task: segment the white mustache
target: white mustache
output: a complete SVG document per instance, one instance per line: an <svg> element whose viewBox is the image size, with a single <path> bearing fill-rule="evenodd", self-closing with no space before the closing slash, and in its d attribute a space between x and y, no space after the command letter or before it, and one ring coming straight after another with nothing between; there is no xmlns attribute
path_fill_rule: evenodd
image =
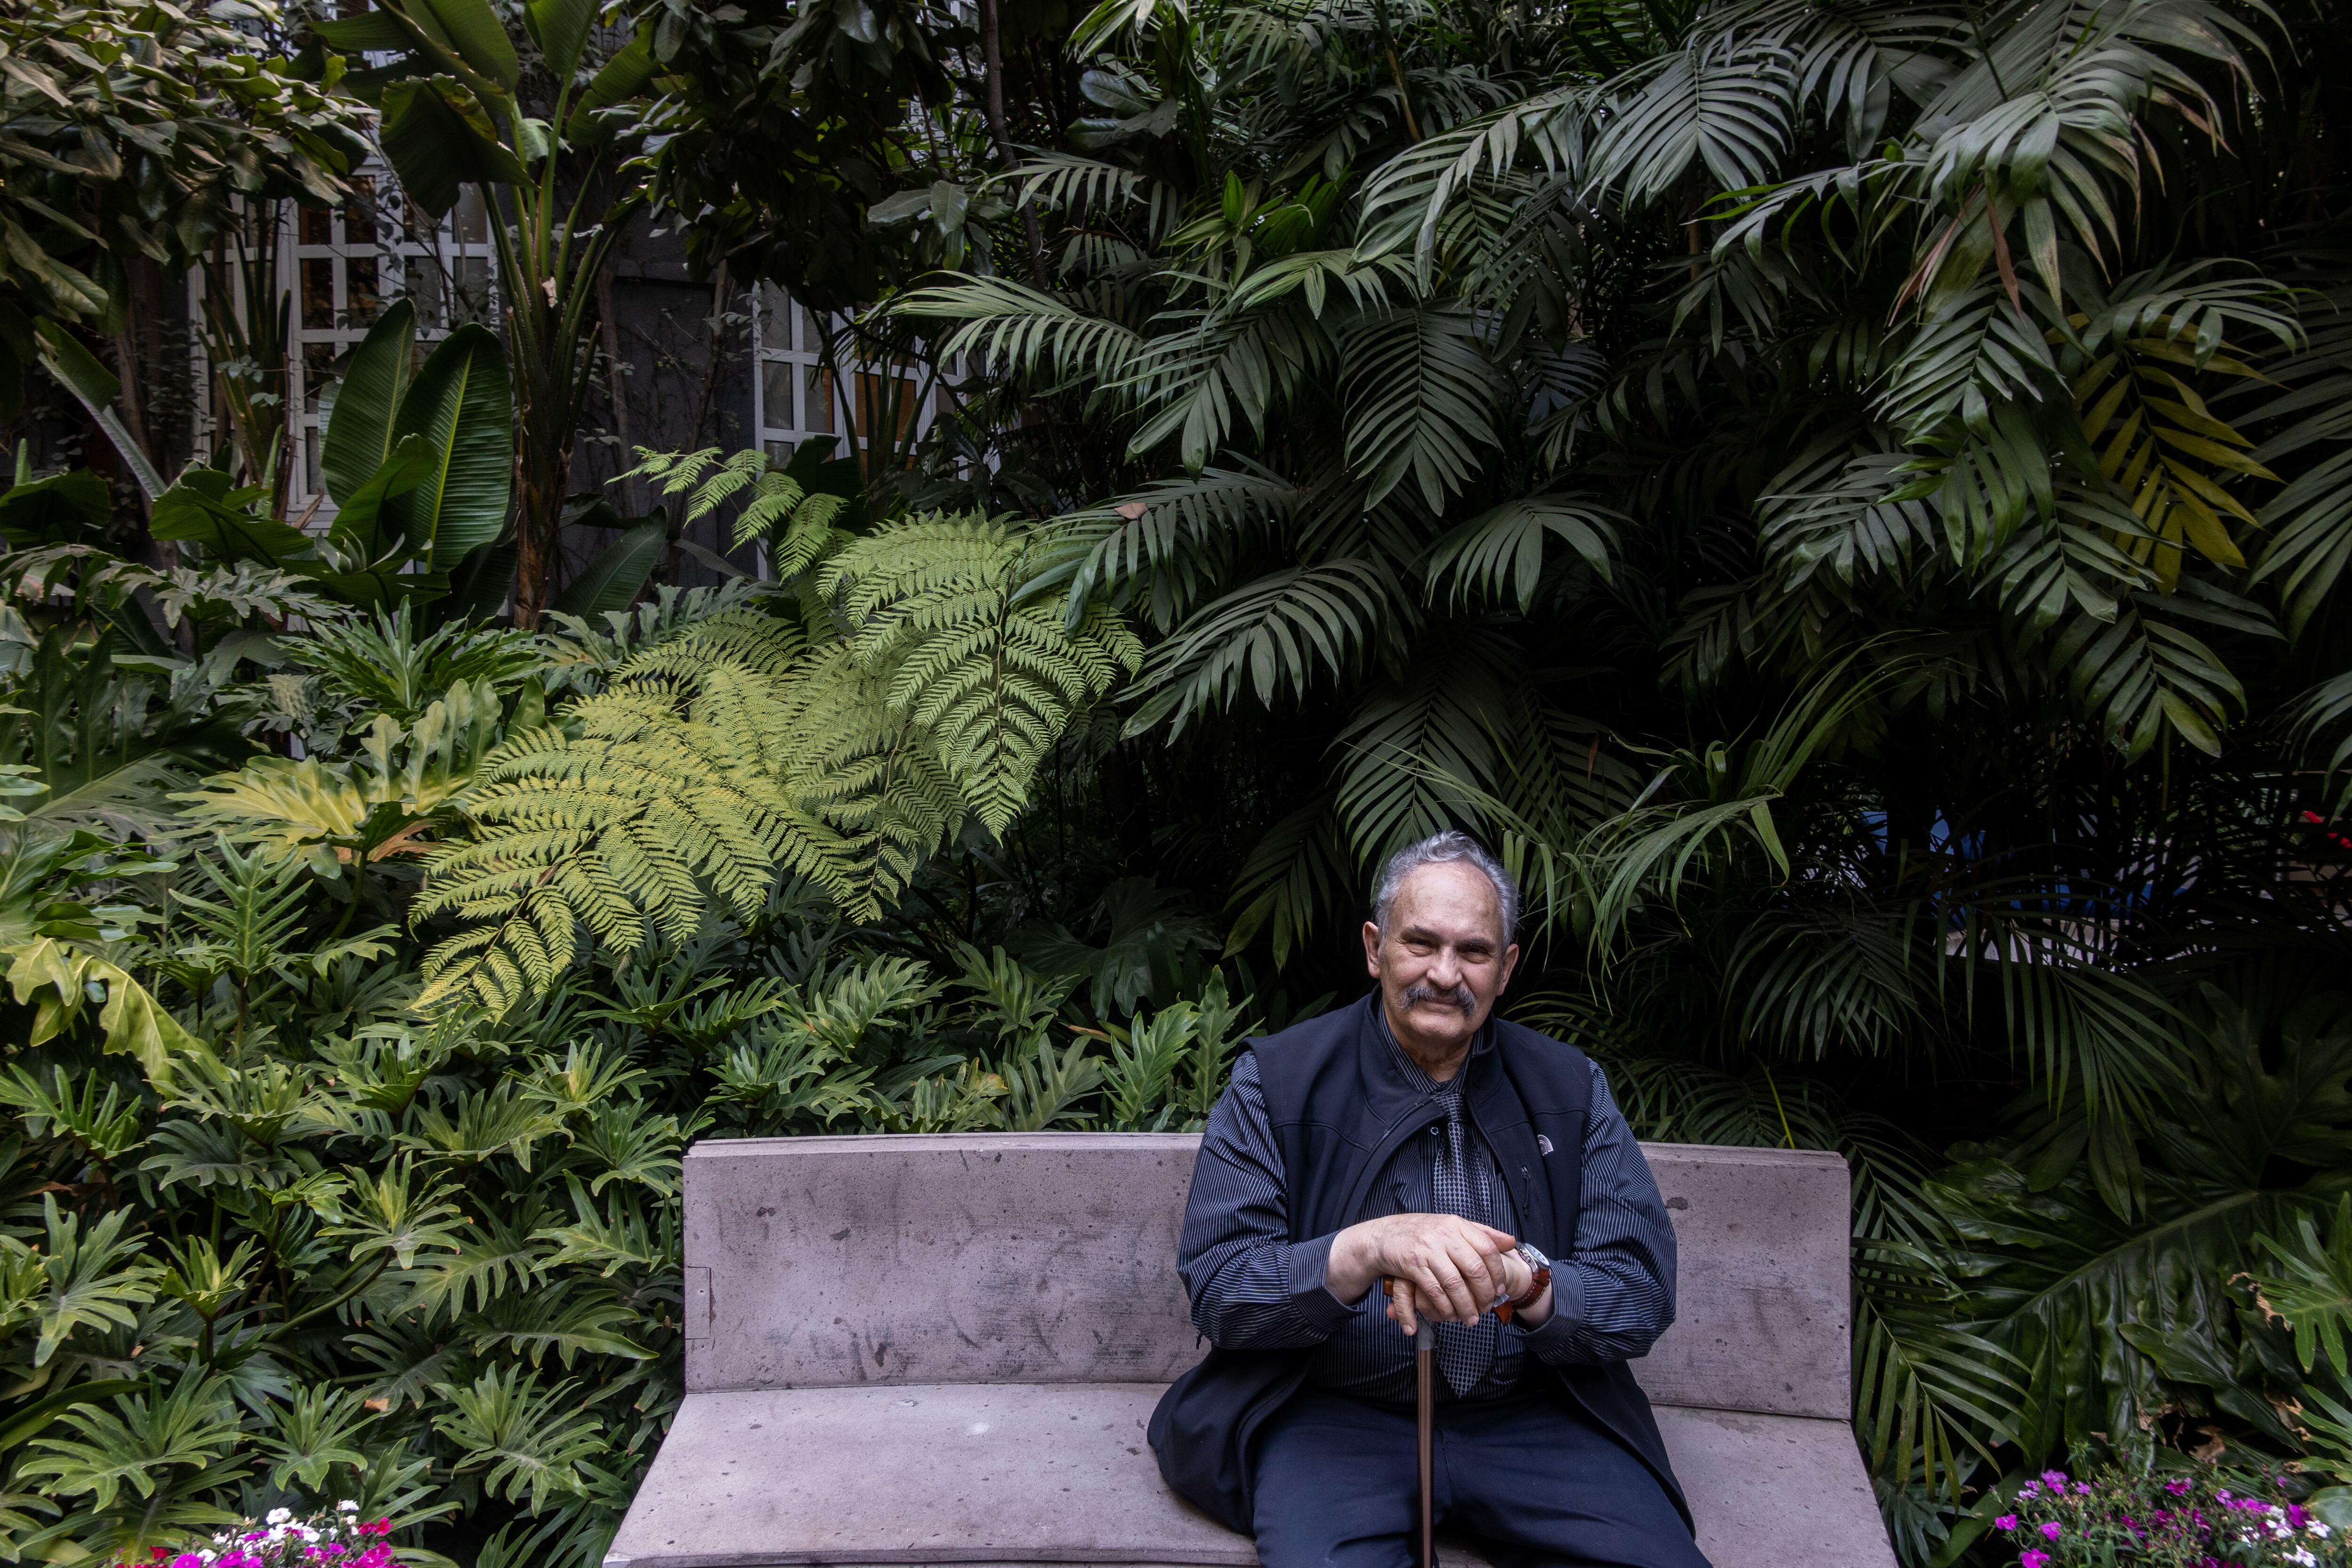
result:
<svg viewBox="0 0 2352 1568"><path fill-rule="evenodd" d="M1466 984L1449 989L1438 987L1429 984L1417 982L1408 986L1403 995L1404 1005L1410 1007L1423 1002L1435 1001L1450 1003L1465 1015L1475 1011L1476 998Z"/></svg>

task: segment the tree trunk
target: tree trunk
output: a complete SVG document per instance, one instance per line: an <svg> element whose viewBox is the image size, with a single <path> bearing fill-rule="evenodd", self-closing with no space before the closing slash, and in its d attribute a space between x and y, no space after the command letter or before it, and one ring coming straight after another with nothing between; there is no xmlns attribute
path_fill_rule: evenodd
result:
<svg viewBox="0 0 2352 1568"><path fill-rule="evenodd" d="M1001 38L1001 0L981 0L982 30L984 73L984 102L990 129L1003 163L1008 170L1017 165L1017 156L1010 136L1003 98L1003 63ZM1034 285L1045 288L1046 272L1043 236L1034 211L1025 200L1020 205L1030 255Z"/></svg>
<svg viewBox="0 0 2352 1568"><path fill-rule="evenodd" d="M614 436L620 445L623 471L635 466L625 385L626 379L613 296L613 267L609 262L598 269L596 286L600 332L606 362L606 386ZM640 481L633 477L620 479L624 508L629 517L644 516L645 511Z"/></svg>

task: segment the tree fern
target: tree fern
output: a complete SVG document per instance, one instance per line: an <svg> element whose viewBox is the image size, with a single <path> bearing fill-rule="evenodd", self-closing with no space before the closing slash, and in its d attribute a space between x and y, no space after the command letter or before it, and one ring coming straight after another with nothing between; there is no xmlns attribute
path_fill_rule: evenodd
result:
<svg viewBox="0 0 2352 1568"><path fill-rule="evenodd" d="M974 518L917 517L835 548L812 582L828 609L816 626L749 607L709 617L622 664L604 690L572 704L564 724L526 731L493 752L458 803L474 835L436 854L418 912L457 915L467 927L433 950L423 1005L433 1009L467 998L498 1013L546 986L582 952L581 934L626 954L654 933L677 942L693 937L711 900L740 919L755 917L779 875L805 877L855 919L870 919L968 819L1002 832L1020 808L1039 766L1076 717L1137 666L1141 651L1117 616L1094 610L1070 626L1052 600L1022 594L1029 540L1006 526ZM743 464L737 492L760 483Z"/></svg>

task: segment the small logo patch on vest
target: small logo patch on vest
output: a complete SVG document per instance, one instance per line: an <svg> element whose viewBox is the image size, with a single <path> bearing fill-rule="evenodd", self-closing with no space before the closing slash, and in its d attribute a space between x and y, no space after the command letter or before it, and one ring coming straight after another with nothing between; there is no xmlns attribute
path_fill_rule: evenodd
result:
<svg viewBox="0 0 2352 1568"><path fill-rule="evenodd" d="M1549 1156L1553 1152L1554 1146L1548 1136L1538 1133L1537 1139L1537 1143L1540 1156Z"/></svg>

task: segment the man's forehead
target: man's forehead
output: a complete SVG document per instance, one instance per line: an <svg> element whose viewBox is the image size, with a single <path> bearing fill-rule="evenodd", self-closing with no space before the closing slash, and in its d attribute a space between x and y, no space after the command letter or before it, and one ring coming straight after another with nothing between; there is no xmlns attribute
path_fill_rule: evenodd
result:
<svg viewBox="0 0 2352 1568"><path fill-rule="evenodd" d="M1401 905L1432 905L1470 900L1479 907L1499 912L1500 900L1496 889L1486 874L1466 861L1440 861L1414 868L1398 885L1395 901Z"/></svg>
<svg viewBox="0 0 2352 1568"><path fill-rule="evenodd" d="M1391 921L1400 939L1421 938L1441 940L1494 942L1499 937L1501 901L1490 880L1475 867L1464 862L1439 862L1414 868L1398 886Z"/></svg>

